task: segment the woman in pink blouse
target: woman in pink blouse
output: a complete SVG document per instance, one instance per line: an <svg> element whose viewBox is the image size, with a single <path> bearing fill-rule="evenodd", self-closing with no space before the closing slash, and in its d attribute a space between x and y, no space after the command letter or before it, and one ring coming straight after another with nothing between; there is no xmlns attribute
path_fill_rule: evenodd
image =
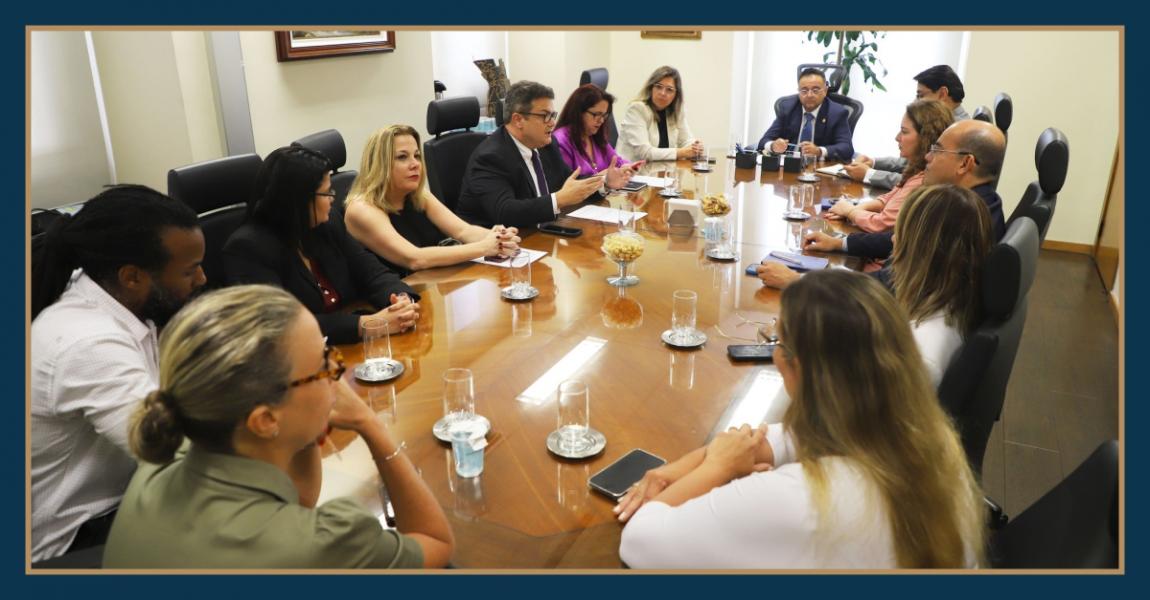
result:
<svg viewBox="0 0 1150 600"><path fill-rule="evenodd" d="M607 141L607 117L611 114L614 97L594 84L585 84L576 89L566 102L559 116L553 135L568 166L579 170L581 177L605 171L615 160L621 168L626 162ZM641 166L642 160L633 166Z"/></svg>
<svg viewBox="0 0 1150 600"><path fill-rule="evenodd" d="M899 146L900 156L907 160L907 166L902 175L901 183L889 192L875 199L862 202L856 206L845 200L841 200L830 208L830 218L845 218L864 232L881 232L893 229L900 207L909 194L923 184L926 154L944 130L953 123L953 112L939 102L932 100L918 100L908 105L902 120L900 130L895 139Z"/></svg>

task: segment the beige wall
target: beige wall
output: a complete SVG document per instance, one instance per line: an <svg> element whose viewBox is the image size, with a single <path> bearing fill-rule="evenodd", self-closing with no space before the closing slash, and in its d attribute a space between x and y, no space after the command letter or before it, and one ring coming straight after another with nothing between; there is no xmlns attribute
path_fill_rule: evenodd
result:
<svg viewBox="0 0 1150 600"><path fill-rule="evenodd" d="M208 57L207 32L180 31L172 33L173 48L184 108L184 118L188 133L192 162L199 162L221 157L225 152L222 127Z"/></svg>
<svg viewBox="0 0 1150 600"><path fill-rule="evenodd" d="M358 169L360 156L367 137L378 128L395 123L409 124L425 135L427 103L434 98L431 41L430 32L400 31L396 35L397 47L394 52L277 63L273 33L269 31L241 32L241 41L256 150L261 156L300 137L328 128L338 129L343 136L347 147L347 169Z"/></svg>
<svg viewBox="0 0 1150 600"><path fill-rule="evenodd" d="M1072 31L1056 32L1017 32L973 31L971 37L964 85L970 107L990 103L998 92L1005 91L1013 98L1015 113L1009 132L1010 140L999 190L1007 216L1017 204L1027 184L1037 178L1034 163L1035 141L1046 127L1057 127L1067 136L1071 148L1068 176L1059 198L1058 208L1047 235L1047 240L1093 245L1097 235L1119 132L1119 36L1117 32Z"/></svg>
<svg viewBox="0 0 1150 600"><path fill-rule="evenodd" d="M508 75L511 82L522 80L536 81L552 88L555 94L555 111L561 110L568 97L577 86L583 69L609 66L611 35L605 31L513 31L508 33ZM620 88L615 84L615 78L611 72L607 88L618 96Z"/></svg>

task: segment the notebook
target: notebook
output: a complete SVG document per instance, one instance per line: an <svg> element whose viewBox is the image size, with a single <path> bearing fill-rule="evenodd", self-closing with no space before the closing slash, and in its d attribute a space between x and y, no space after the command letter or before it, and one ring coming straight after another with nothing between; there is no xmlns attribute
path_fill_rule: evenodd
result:
<svg viewBox="0 0 1150 600"><path fill-rule="evenodd" d="M821 174L846 178L850 178L849 177L845 170L844 165L840 164L835 166L824 167L816 169L816 172Z"/></svg>
<svg viewBox="0 0 1150 600"><path fill-rule="evenodd" d="M818 270L827 268L830 261L826 258L811 256L781 251L771 251L761 262L777 262L786 266L797 272L804 272L812 270Z"/></svg>

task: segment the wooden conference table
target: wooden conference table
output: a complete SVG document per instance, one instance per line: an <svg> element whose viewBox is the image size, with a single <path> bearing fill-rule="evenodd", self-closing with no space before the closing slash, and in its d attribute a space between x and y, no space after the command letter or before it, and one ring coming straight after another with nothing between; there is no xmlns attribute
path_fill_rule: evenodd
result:
<svg viewBox="0 0 1150 600"><path fill-rule="evenodd" d="M688 235L669 234L658 189L648 188L630 197L646 215L635 227L646 243L644 254L631 266L640 284L619 290L605 281L619 269L600 250L603 236L618 230L618 225L565 217L559 222L584 230L579 238L565 238L537 232L525 236L521 246L549 253L531 266L533 283L541 292L532 302L514 303L500 299L500 289L509 284L509 269L471 263L417 273L407 279L421 295L422 315L415 332L392 336L393 357L406 365L403 375L382 386L358 384L349 368L363 361L361 344L341 346L350 372L345 377L407 446L406 451L446 512L458 540L452 563L460 568L620 568L618 549L621 529L612 512L613 501L589 489L588 477L636 447L671 460L705 443L712 432L732 422L757 422L782 382L771 364L734 363L725 355L728 343L753 343L757 326L746 321L763 321L778 314L779 293L743 271L772 250L785 248L792 224L782 219L788 189L796 174L735 168L732 160L720 158L710 174L693 173L687 160L677 164L685 197L724 191L731 205L740 258L730 263L706 259L698 228ZM450 446L433 437L431 427L443 414L441 374L450 367L465 367L474 373L477 412L492 422L482 475L469 480L454 473ZM590 425L608 438L605 450L592 458L571 461L549 453L544 441L557 424L554 372L566 369L565 378L583 379L590 388ZM338 430L324 460L323 500L348 495L382 515L379 477L364 443L353 433ZM662 343L659 334L670 327L672 292L683 287L698 292L697 327L709 336L705 346L694 350L677 350ZM871 195L860 183L819 175L814 206L827 197ZM858 268L858 260L830 254L832 262ZM674 163L654 163L644 168L648 175L670 167ZM545 391L532 398L525 394L534 384ZM599 204L617 203L627 197L611 197ZM796 225L809 228L814 219Z"/></svg>

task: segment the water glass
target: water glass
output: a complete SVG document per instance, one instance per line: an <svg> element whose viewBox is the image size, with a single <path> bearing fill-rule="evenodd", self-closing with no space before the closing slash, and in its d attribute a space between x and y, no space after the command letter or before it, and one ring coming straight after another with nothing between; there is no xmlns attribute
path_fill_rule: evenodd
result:
<svg viewBox="0 0 1150 600"><path fill-rule="evenodd" d="M559 449L566 453L576 454L587 450L592 444L592 439L588 436L589 420L589 391L586 384L577 380L568 380L560 383L558 390L558 412L557 429L559 433Z"/></svg>
<svg viewBox="0 0 1150 600"><path fill-rule="evenodd" d="M484 466L484 449L486 445L483 428L478 424L473 422L458 422L450 426L449 433L451 440L455 471L458 476L464 478L475 477L482 473Z"/></svg>
<svg viewBox="0 0 1150 600"><path fill-rule="evenodd" d="M468 369L462 368L452 368L446 370L443 375L444 387L444 414L449 426L454 423L472 421L475 413L475 402L472 372Z"/></svg>
<svg viewBox="0 0 1150 600"><path fill-rule="evenodd" d="M697 293L691 290L681 289L673 292L672 323L672 336L678 343L686 343L691 337L695 331Z"/></svg>
<svg viewBox="0 0 1150 600"><path fill-rule="evenodd" d="M809 183L801 184L803 208L808 213L813 211L815 196L815 186Z"/></svg>
<svg viewBox="0 0 1150 600"><path fill-rule="evenodd" d="M532 285L531 268L531 259L530 254L519 249L510 259L511 283L510 296L517 299L525 299L530 297L535 291Z"/></svg>
<svg viewBox="0 0 1150 600"><path fill-rule="evenodd" d="M633 201L629 195L623 195L618 203L618 217L619 231L635 232L635 209Z"/></svg>
<svg viewBox="0 0 1150 600"><path fill-rule="evenodd" d="M796 253L802 253L803 249L803 222L787 222L786 246L789 251Z"/></svg>
<svg viewBox="0 0 1150 600"><path fill-rule="evenodd" d="M800 218L804 213L803 207L804 205L804 194L802 185L791 185L788 190L788 204L785 216L792 218Z"/></svg>
<svg viewBox="0 0 1150 600"><path fill-rule="evenodd" d="M801 158L802 174L808 178L815 176L815 170L818 159L818 156L804 153Z"/></svg>
<svg viewBox="0 0 1150 600"><path fill-rule="evenodd" d="M383 319L374 318L365 320L363 326L363 353L368 377L374 379L384 379L390 371L390 365L392 357L390 342L389 323Z"/></svg>

